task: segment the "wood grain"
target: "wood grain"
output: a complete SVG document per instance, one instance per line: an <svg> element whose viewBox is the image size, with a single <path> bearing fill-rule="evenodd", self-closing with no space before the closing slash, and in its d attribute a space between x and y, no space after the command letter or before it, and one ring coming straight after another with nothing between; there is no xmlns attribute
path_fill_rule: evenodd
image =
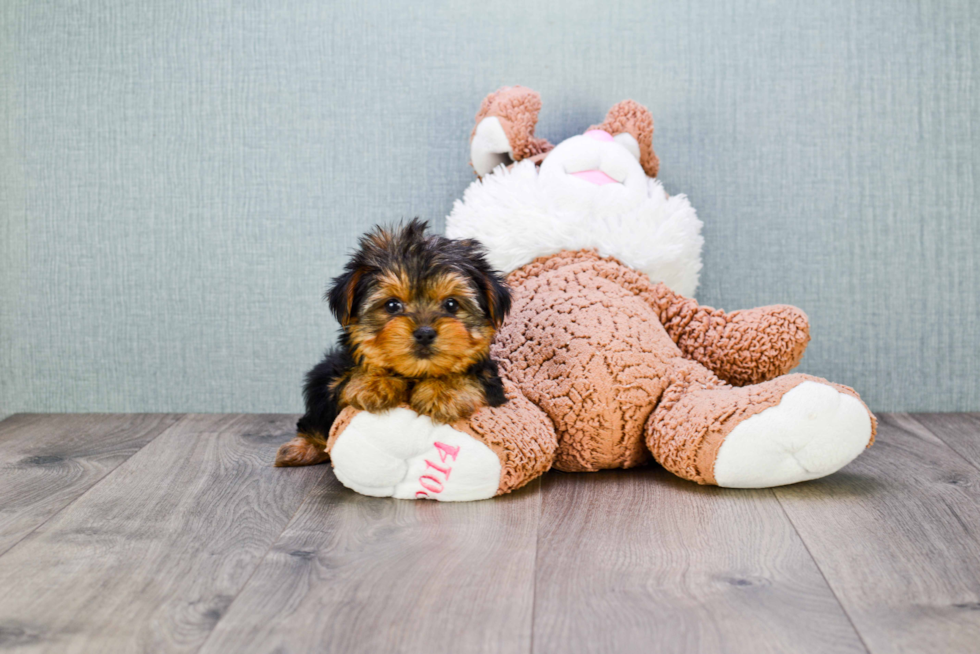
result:
<svg viewBox="0 0 980 654"><path fill-rule="evenodd" d="M534 639L534 652L819 652L865 652L859 638L770 491L730 490L692 485L658 468L573 475L552 473L545 480L537 563Z"/></svg>
<svg viewBox="0 0 980 654"><path fill-rule="evenodd" d="M36 415L20 414L0 422L0 555L103 478L177 420L179 416L163 414L113 415L87 414Z"/></svg>
<svg viewBox="0 0 980 654"><path fill-rule="evenodd" d="M744 491L697 487L656 468L577 475L551 473L527 489L492 501L458 504L418 503L362 497L341 487L327 466L282 470L270 466L277 446L292 436L293 416L17 416L0 423L0 536L16 539L0 557L0 652L196 652L569 652L672 651L709 652L975 652L980 635L980 470L977 466L977 415L883 415L877 444L840 473L819 481L772 490Z"/></svg>
<svg viewBox="0 0 980 654"><path fill-rule="evenodd" d="M197 650L306 496L327 470L324 466L284 471L270 467L277 446L291 436L294 416L199 416L183 417L70 506L0 557L0 647L19 651L192 652Z"/></svg>
<svg viewBox="0 0 980 654"><path fill-rule="evenodd" d="M819 481L776 489L778 498L872 653L877 654L896 652L977 652L980 634L980 472L918 422L902 414L880 415L879 436L874 446L843 471Z"/></svg>
<svg viewBox="0 0 980 654"><path fill-rule="evenodd" d="M530 651L536 538L540 504L538 482L507 496L485 501L455 504L368 498L346 490L332 477L313 492L208 640L202 652L432 652L498 652L512 654Z"/></svg>

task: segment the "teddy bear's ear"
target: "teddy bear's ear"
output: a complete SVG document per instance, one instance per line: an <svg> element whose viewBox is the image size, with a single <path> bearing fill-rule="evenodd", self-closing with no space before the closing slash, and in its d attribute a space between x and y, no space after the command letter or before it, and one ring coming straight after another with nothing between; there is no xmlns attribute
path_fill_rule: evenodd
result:
<svg viewBox="0 0 980 654"><path fill-rule="evenodd" d="M484 176L501 164L506 165L529 158L541 157L554 147L546 140L534 137L534 132L541 106L540 96L536 91L519 86L501 88L485 98L475 120L475 126L471 134L470 143L471 164L478 176Z"/></svg>
<svg viewBox="0 0 980 654"><path fill-rule="evenodd" d="M652 144L653 130L653 121L651 113L647 108L632 100L625 100L613 106L608 113L603 124L592 126L589 130L602 130L612 135L616 141L628 148L639 160L647 175L655 178L659 169L659 160L654 152Z"/></svg>

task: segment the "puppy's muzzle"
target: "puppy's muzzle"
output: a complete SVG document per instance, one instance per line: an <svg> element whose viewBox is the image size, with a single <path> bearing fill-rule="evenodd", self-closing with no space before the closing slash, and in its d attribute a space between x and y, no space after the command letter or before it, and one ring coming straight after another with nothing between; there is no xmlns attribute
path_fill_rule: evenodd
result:
<svg viewBox="0 0 980 654"><path fill-rule="evenodd" d="M417 344L424 347L427 347L431 345L435 339L437 334L435 329L430 326L420 326L413 332L413 336Z"/></svg>

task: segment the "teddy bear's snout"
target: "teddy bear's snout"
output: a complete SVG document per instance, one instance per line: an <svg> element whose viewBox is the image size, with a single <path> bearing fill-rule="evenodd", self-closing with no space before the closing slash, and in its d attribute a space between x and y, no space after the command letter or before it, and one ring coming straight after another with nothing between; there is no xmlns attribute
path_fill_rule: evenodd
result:
<svg viewBox="0 0 980 654"><path fill-rule="evenodd" d="M614 141L612 135L607 132L603 130L589 130L584 133L584 136L594 139L598 141L606 142L610 142Z"/></svg>

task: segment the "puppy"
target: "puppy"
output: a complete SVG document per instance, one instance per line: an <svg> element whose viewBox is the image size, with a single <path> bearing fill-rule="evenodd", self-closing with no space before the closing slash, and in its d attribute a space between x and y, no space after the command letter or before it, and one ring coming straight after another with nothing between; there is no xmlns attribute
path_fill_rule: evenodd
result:
<svg viewBox="0 0 980 654"><path fill-rule="evenodd" d="M307 465L326 461L326 440L336 416L346 406L377 413L404 404L440 423L448 424L469 417L479 406L499 406L505 402L503 385L488 350L492 339L511 306L510 292L501 276L487 264L482 246L475 240L454 240L435 235L426 235L427 223L416 219L395 230L377 228L360 239L359 247L340 276L334 278L325 298L342 329L337 345L307 374L304 394L307 411L297 424L298 436L278 450L276 466Z"/></svg>

